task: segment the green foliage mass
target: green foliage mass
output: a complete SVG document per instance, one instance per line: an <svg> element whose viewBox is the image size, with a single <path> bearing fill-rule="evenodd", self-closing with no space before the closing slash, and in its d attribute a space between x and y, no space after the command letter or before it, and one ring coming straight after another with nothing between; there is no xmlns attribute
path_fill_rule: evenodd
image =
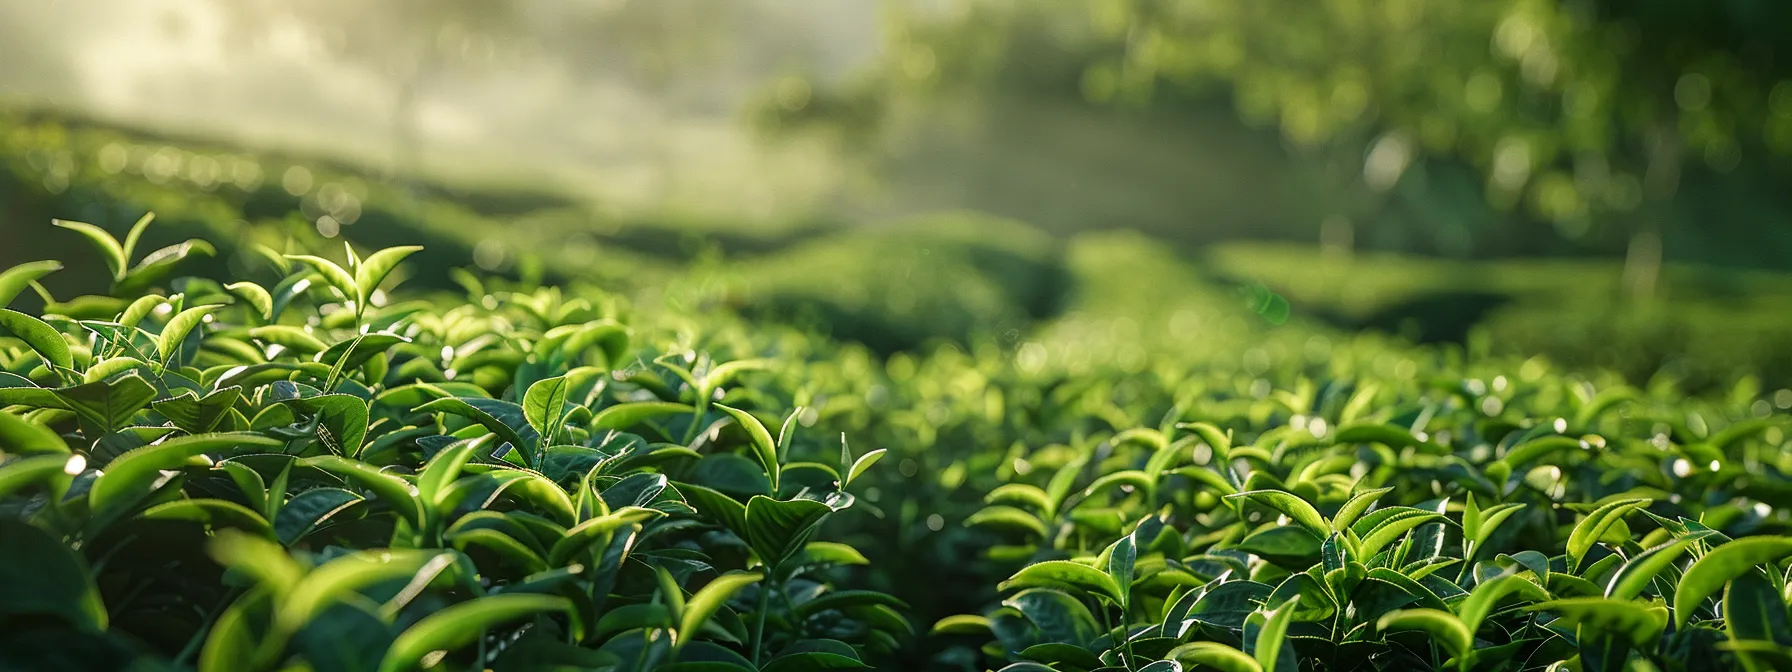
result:
<svg viewBox="0 0 1792 672"><path fill-rule="evenodd" d="M1524 203L1532 215L1554 222L1572 237L1640 205L1672 199L1682 172L1702 167L1728 174L1745 161L1792 153L1792 74L1782 58L1792 47L1778 26L1791 18L1784 4L1765 0L1704 3L1526 0L1424 2L1357 0L1329 2L1226 0L1198 3L1118 0L1068 5L971 1L942 12L916 6L900 14L885 75L900 89L986 86L997 81L1041 91L1071 92L1094 103L1171 108L1225 89L1244 119L1276 127L1299 147L1341 146L1354 159L1367 186L1386 190L1413 159L1428 155L1465 161L1485 177L1489 200L1505 208Z"/></svg>
<svg viewBox="0 0 1792 672"><path fill-rule="evenodd" d="M466 294L411 292L398 286L415 248L316 255L272 255L228 285L190 272L187 260L137 283L138 251L97 227L87 236L104 258L124 257L109 291L0 319L0 656L13 668L803 670L839 669L1196 670L1783 668L1788 659L1786 567L1792 551L1785 410L1792 396L1741 385L1716 398L1462 348L1417 347L1369 335L1346 336L1292 316L1280 294L1208 292L1172 253L1135 236L1098 235L1056 252L1020 241L1007 249L1052 255L1077 291L1037 330L889 354L808 330L731 317L728 294L704 280L666 288L659 306L591 287L576 289L466 274ZM55 268L37 263L0 274L9 301Z"/></svg>
<svg viewBox="0 0 1792 672"><path fill-rule="evenodd" d="M0 421L0 578L7 668L195 667L206 670L301 669L808 669L818 660L842 668L894 651L911 633L899 600L881 592L833 590L834 576L866 560L850 548L815 540L818 527L856 501L836 475L852 466L779 461L793 434L772 435L786 411L731 389L755 367L636 341L626 305L602 294L565 298L557 288L496 288L472 301L384 301L383 291L415 246L337 257L267 254L258 278L228 285L187 275L168 283L118 271L111 293L53 305L41 316L6 310ZM122 244L100 227L79 227L108 259L130 261L137 230Z"/></svg>

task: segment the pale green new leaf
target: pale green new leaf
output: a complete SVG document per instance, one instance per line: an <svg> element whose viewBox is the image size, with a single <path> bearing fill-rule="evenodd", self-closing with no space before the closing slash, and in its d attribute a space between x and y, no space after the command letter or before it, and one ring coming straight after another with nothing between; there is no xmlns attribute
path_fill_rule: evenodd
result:
<svg viewBox="0 0 1792 672"><path fill-rule="evenodd" d="M1376 628L1385 631L1417 630L1426 632L1451 655L1459 658L1472 649L1473 636L1464 623L1451 613L1435 609L1422 608L1391 611L1381 617Z"/></svg>
<svg viewBox="0 0 1792 672"><path fill-rule="evenodd" d="M306 574L288 591L285 599L279 603L274 623L276 632L289 634L297 631L331 604L349 594L380 583L430 573L424 570L437 563L453 563L453 552L410 549L381 549L355 552L329 561Z"/></svg>
<svg viewBox="0 0 1792 672"><path fill-rule="evenodd" d="M214 529L231 528L249 532L270 540L277 539L272 525L258 513L240 504L222 499L204 498L200 499L183 499L162 503L144 510L138 517L149 520L179 520L199 523Z"/></svg>
<svg viewBox="0 0 1792 672"><path fill-rule="evenodd" d="M11 310L0 309L0 329L23 341L47 363L60 369L71 369L73 365L73 357L68 344L60 333L38 318Z"/></svg>
<svg viewBox="0 0 1792 672"><path fill-rule="evenodd" d="M246 302L254 309L254 313L265 320L272 320L273 300L269 292L258 284L248 281L241 281L225 285L226 289Z"/></svg>
<svg viewBox="0 0 1792 672"><path fill-rule="evenodd" d="M747 371L768 369L774 362L768 359L750 359L727 362L711 368L704 376L698 390L699 399L708 400L712 398L716 389L725 384L738 374Z"/></svg>
<svg viewBox="0 0 1792 672"><path fill-rule="evenodd" d="M578 557L579 553L594 546L601 539L607 539L612 532L626 526L650 521L666 515L658 510L636 506L628 506L608 514L587 520L569 529L563 537L550 548L548 560L552 566L562 566Z"/></svg>
<svg viewBox="0 0 1792 672"><path fill-rule="evenodd" d="M1668 567L1690 548L1693 542L1687 539L1676 539L1647 550L1628 561L1612 578L1605 593L1608 598L1625 600L1637 598L1660 573Z"/></svg>
<svg viewBox="0 0 1792 672"><path fill-rule="evenodd" d="M1577 625L1583 629L1615 634L1623 637L1633 644L1640 645L1655 641L1660 635L1668 619L1667 609L1663 606L1624 600L1614 600L1601 597L1582 597L1549 601L1529 607L1528 611L1546 611L1556 613L1564 625Z"/></svg>
<svg viewBox="0 0 1792 672"><path fill-rule="evenodd" d="M1550 597L1548 591L1531 580L1522 576L1507 574L1487 580L1476 586L1469 596L1456 605L1456 612L1462 624L1470 634L1477 632L1482 622L1505 597L1516 594L1522 599L1534 602L1547 601Z"/></svg>
<svg viewBox="0 0 1792 672"><path fill-rule="evenodd" d="M353 283L358 292L355 296L358 305L365 305L373 293L396 266L405 258L414 253L422 250L422 246L400 246L381 250L368 256L355 265Z"/></svg>
<svg viewBox="0 0 1792 672"><path fill-rule="evenodd" d="M1570 565L1577 568L1586 554L1606 533L1609 528L1620 521L1626 513L1651 505L1652 500L1639 498L1613 501L1600 506L1590 513L1573 529L1567 542L1567 554L1572 561Z"/></svg>
<svg viewBox="0 0 1792 672"><path fill-rule="evenodd" d="M471 459L476 449L493 440L494 434L478 438L458 441L437 453L424 467L417 480L417 486L420 498L426 505L435 506L440 504L442 493L448 484L454 481L459 475L463 466Z"/></svg>
<svg viewBox="0 0 1792 672"><path fill-rule="evenodd" d="M1363 530L1354 530L1362 536L1358 552L1362 557L1372 557L1405 533L1419 526L1442 518L1442 514L1409 507L1393 507L1379 510L1375 514L1358 522L1361 523L1374 522L1373 526Z"/></svg>
<svg viewBox="0 0 1792 672"><path fill-rule="evenodd" d="M1264 669L1255 658L1237 649L1219 642L1202 641L1180 645L1166 654L1166 658L1186 664L1210 667L1221 672L1262 672Z"/></svg>
<svg viewBox="0 0 1792 672"><path fill-rule="evenodd" d="M717 404L716 407L722 410L730 416L747 432L753 452L770 479L773 493L778 491L780 470L778 462L776 446L767 428L751 413L725 405Z"/></svg>
<svg viewBox="0 0 1792 672"><path fill-rule="evenodd" d="M86 465L86 459L78 455L56 454L46 454L11 460L0 466L0 497L4 497L16 491L42 483L50 484L52 491L58 495L65 491L69 480L75 474L69 474L71 470L78 474Z"/></svg>
<svg viewBox="0 0 1792 672"><path fill-rule="evenodd" d="M49 428L9 413L0 412L0 453L9 453L19 455L46 453L66 455L70 450L61 437Z"/></svg>
<svg viewBox="0 0 1792 672"><path fill-rule="evenodd" d="M336 288L347 300L359 300L360 293L354 277L334 262L320 257L309 255L284 255L288 259L304 263L320 275L329 286Z"/></svg>
<svg viewBox="0 0 1792 672"><path fill-rule="evenodd" d="M270 590L272 594L283 599L305 576L305 568L289 556L285 550L277 544L264 538L248 535L233 531L224 531L216 535L207 548L210 556L224 566L247 574Z"/></svg>
<svg viewBox="0 0 1792 672"><path fill-rule="evenodd" d="M1299 603L1299 594L1273 609L1258 612L1252 616L1264 619L1253 645L1253 657L1263 670L1276 670L1286 632Z"/></svg>
<svg viewBox="0 0 1792 672"><path fill-rule="evenodd" d="M1332 530L1329 523L1325 519L1310 503L1291 493L1278 490L1252 490L1225 496L1229 499L1246 499L1269 507L1282 513L1298 524L1322 538L1329 535Z"/></svg>
<svg viewBox="0 0 1792 672"><path fill-rule="evenodd" d="M68 220L52 219L52 225L74 231L87 238L99 251L113 280L121 279L128 262L123 249L113 236L100 227L88 223Z"/></svg>
<svg viewBox="0 0 1792 672"><path fill-rule="evenodd" d="M695 411L694 407L682 403L649 401L624 403L605 408L593 415L591 425L594 430L624 430L652 418L671 415L688 415Z"/></svg>
<svg viewBox="0 0 1792 672"><path fill-rule="evenodd" d="M47 260L20 264L0 273L0 308L4 308L8 305L33 282L48 274L62 269L63 265L59 261Z"/></svg>
<svg viewBox="0 0 1792 672"><path fill-rule="evenodd" d="M1121 603L1120 588L1109 574L1088 565L1066 560L1050 560L1025 567L999 586L1001 590L1007 590L1030 587L1067 588L1106 598L1117 605Z"/></svg>
<svg viewBox="0 0 1792 672"><path fill-rule="evenodd" d="M417 668L425 656L434 651L458 649L475 641L489 629L517 619L542 613L569 612L574 608L572 602L564 597L532 594L500 594L478 598L442 609L425 617L399 635L387 651L378 668L382 672L399 672Z"/></svg>
<svg viewBox="0 0 1792 672"><path fill-rule="evenodd" d="M678 645L682 646L693 640L701 627L717 611L722 607L731 596L747 585L763 580L764 575L759 572L735 572L723 574L712 580L693 595L684 607L679 623L678 632Z"/></svg>
<svg viewBox="0 0 1792 672"><path fill-rule="evenodd" d="M561 376L537 381L526 390L523 406L524 414L527 421L541 437L542 446L554 445L553 439L560 429L565 413L568 383L565 377Z"/></svg>
<svg viewBox="0 0 1792 672"><path fill-rule="evenodd" d="M1361 491L1351 496L1332 518L1331 524L1334 529L1347 529L1382 496L1394 490L1391 486Z"/></svg>
<svg viewBox="0 0 1792 672"><path fill-rule="evenodd" d="M184 340L193 329L201 324L207 314L220 307L220 303L193 307L184 310L170 318L157 337L157 354L163 362L169 361Z"/></svg>
<svg viewBox="0 0 1792 672"><path fill-rule="evenodd" d="M841 486L843 489L883 458L887 451L886 449L877 449L862 455L853 462Z"/></svg>
<svg viewBox="0 0 1792 672"><path fill-rule="evenodd" d="M136 247L143 233L154 220L156 215L152 212L146 212L133 225L129 230L121 246L122 259L127 264L134 255Z"/></svg>

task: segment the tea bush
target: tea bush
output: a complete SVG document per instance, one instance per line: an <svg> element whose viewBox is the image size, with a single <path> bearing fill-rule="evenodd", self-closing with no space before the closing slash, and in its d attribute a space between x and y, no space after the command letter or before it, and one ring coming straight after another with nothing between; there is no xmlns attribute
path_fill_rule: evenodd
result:
<svg viewBox="0 0 1792 672"><path fill-rule="evenodd" d="M25 264L0 274L0 305L32 290L49 306L39 315L0 310L0 620L0 660L14 669L177 669L810 670L860 668L969 670L1778 669L1789 667L1785 418L1792 394L1741 381L1719 396L1687 396L1668 382L1633 389L1616 376L1458 348L1424 348L1310 325L1266 294L1247 307L1192 282L1166 252L1122 235L1083 240L1061 263L1081 292L1039 330L886 355L808 331L751 322L727 313L727 290L703 281L663 288L657 306L622 294L462 274L463 294L408 293L398 287L411 246L337 256L262 251L256 276L229 282L182 275L199 244L139 254L143 220L122 239L80 223L114 281L109 294L56 300L40 282L58 263Z"/></svg>
<svg viewBox="0 0 1792 672"><path fill-rule="evenodd" d="M882 454L842 455L840 466L786 460L789 424L721 388L764 364L754 360L718 364L637 346L617 305L542 289L531 293L496 291L463 305L383 302L382 282L416 247L389 248L340 264L311 255L267 255L280 274L272 284L178 279L175 294L141 293L143 277L179 255L164 249L130 265L145 218L122 243L96 227L67 223L89 235L116 274L115 297L50 304L63 314L0 313L0 323L21 347L7 350L0 427L8 460L0 470L6 653L18 667L108 669L140 656L208 670L461 668L808 669L858 666L861 652L888 653L910 634L898 600L880 592L834 589L833 569L866 562L852 547L813 540L822 521L854 504L846 487ZM0 281L7 302L55 264L13 268Z"/></svg>

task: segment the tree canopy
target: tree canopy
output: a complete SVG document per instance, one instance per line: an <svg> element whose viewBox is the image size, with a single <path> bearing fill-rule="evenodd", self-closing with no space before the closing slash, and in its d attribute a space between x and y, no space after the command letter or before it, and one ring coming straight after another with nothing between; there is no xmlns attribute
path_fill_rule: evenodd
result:
<svg viewBox="0 0 1792 672"><path fill-rule="evenodd" d="M1246 121L1277 127L1294 146L1349 156L1354 178L1371 191L1389 190L1413 161L1435 158L1469 163L1483 179L1490 204L1550 222L1570 240L1604 228L1610 233L1647 233L1657 226L1650 217L1626 215L1650 203L1672 200L1685 170L1708 170L1721 174L1792 152L1792 34L1792 4L1767 0L1726 0L1693 3L1656 0L1105 0L1089 3L1045 3L970 0L945 6L911 4L891 32L882 80L910 90L999 85L1074 95L1092 103L1166 108L1227 95Z"/></svg>

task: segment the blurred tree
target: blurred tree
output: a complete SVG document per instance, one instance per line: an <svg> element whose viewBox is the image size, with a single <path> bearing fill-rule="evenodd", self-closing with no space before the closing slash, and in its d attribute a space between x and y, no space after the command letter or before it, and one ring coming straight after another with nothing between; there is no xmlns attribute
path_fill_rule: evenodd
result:
<svg viewBox="0 0 1792 672"><path fill-rule="evenodd" d="M1628 236L1627 280L1633 295L1651 294L1661 261L1663 217L1688 168L1728 173L1750 159L1792 153L1792 19L1792 4L1781 0L1206 0L1100 0L1083 4L965 0L951 3L909 3L892 23L884 78L897 88L964 92L993 83L1064 92L1095 103L1170 108L1229 89L1233 103L1246 121L1276 125L1293 144L1354 181L1368 197L1352 215L1371 217L1411 164L1427 157L1468 163L1483 177L1490 204L1551 222L1563 238ZM1332 240L1349 238L1347 218L1334 218L1324 227Z"/></svg>

